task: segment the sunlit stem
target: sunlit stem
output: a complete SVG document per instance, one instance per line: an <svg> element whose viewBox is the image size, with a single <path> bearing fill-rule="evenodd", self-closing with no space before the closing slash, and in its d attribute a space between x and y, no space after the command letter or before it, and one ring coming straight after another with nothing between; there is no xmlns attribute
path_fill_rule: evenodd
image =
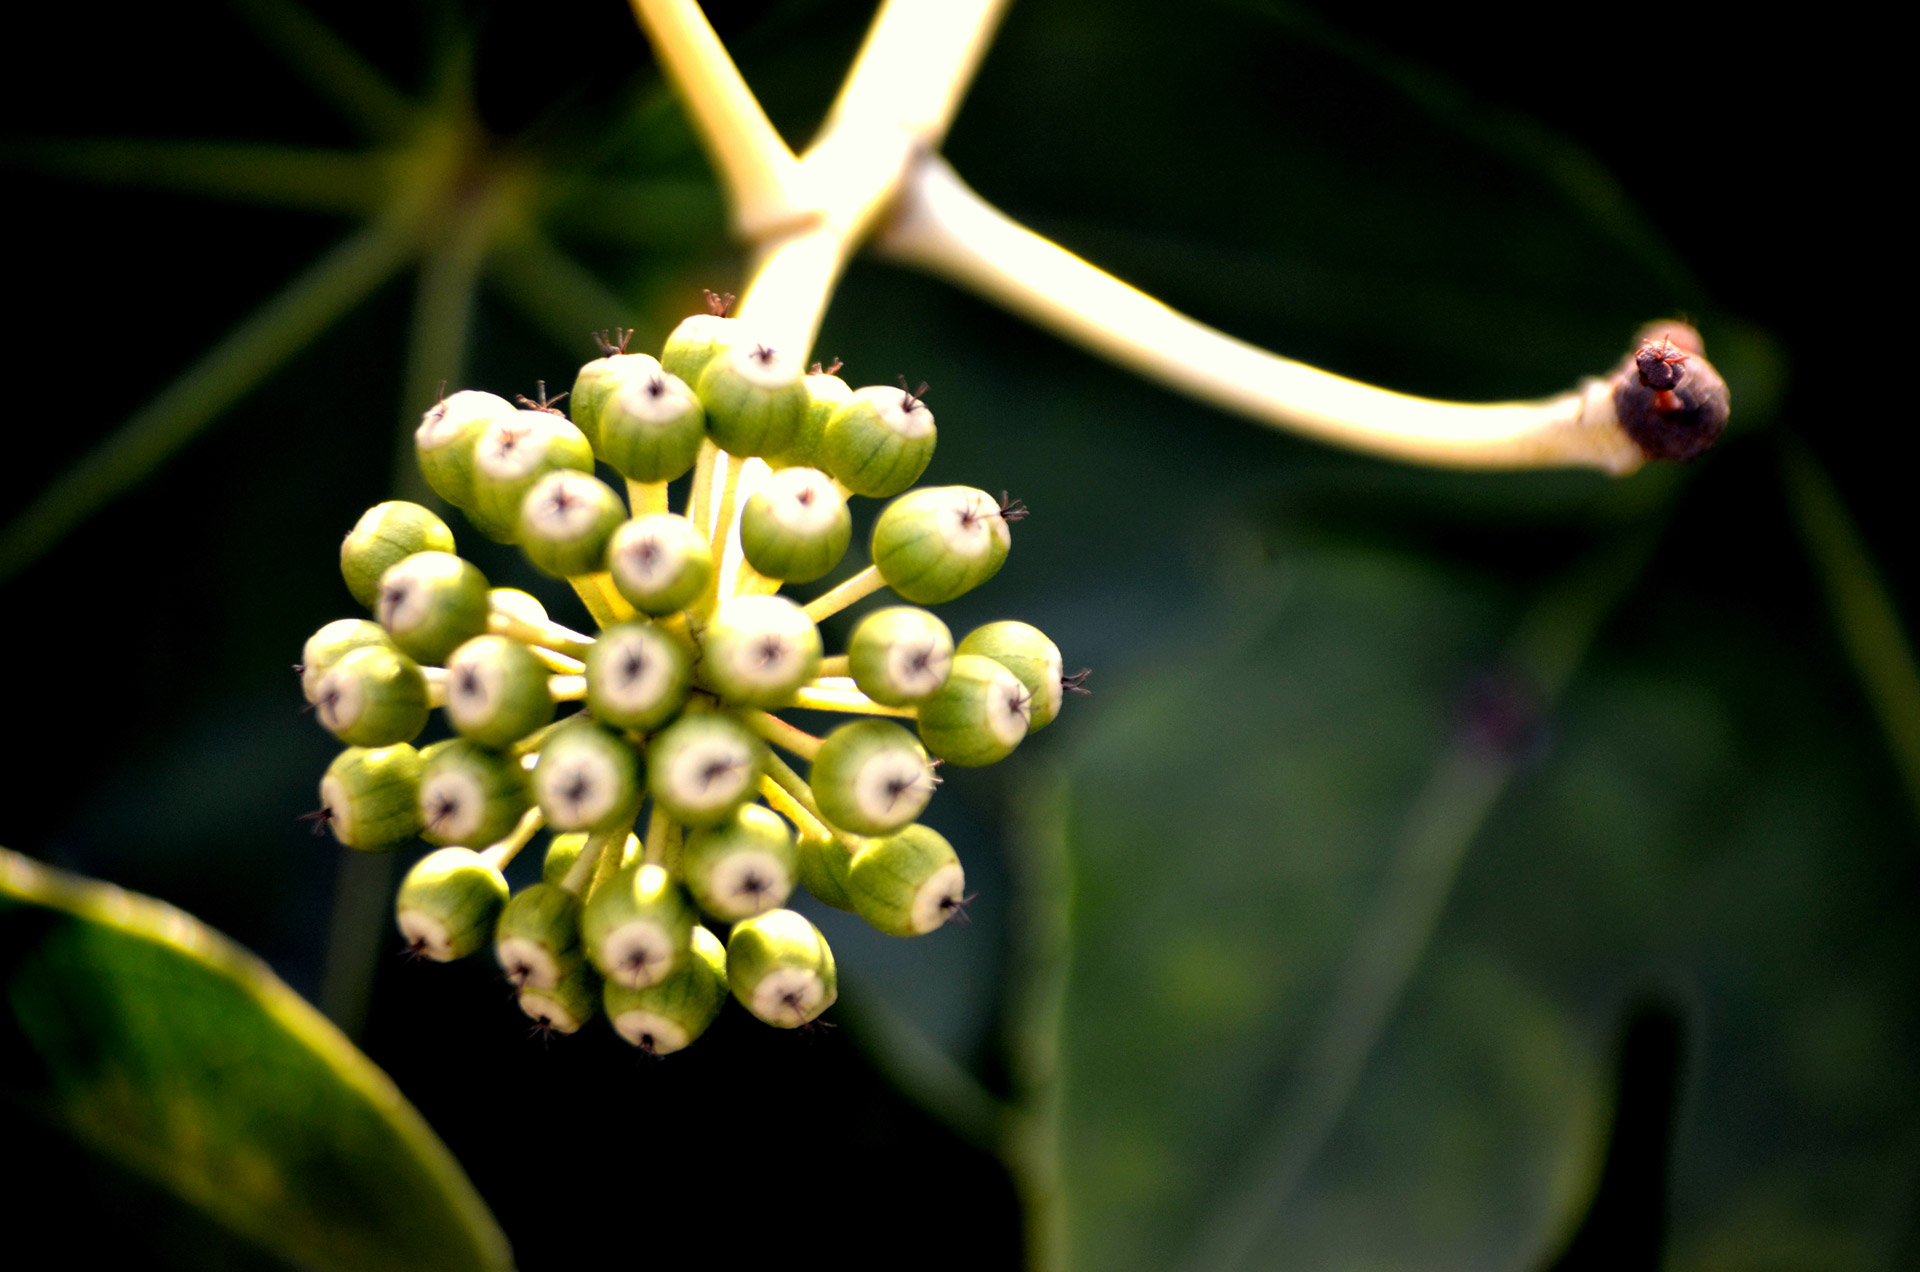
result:
<svg viewBox="0 0 1920 1272"><path fill-rule="evenodd" d="M816 623L855 603L885 586L885 582L876 566L871 565L804 606L804 612Z"/></svg>
<svg viewBox="0 0 1920 1272"><path fill-rule="evenodd" d="M626 482L632 516L636 518L667 512L669 508L667 483L641 483L630 479Z"/></svg>
<svg viewBox="0 0 1920 1272"><path fill-rule="evenodd" d="M446 695L447 673L444 668L424 666L420 669L427 685L427 700L430 708L440 708L445 705Z"/></svg>
<svg viewBox="0 0 1920 1272"><path fill-rule="evenodd" d="M799 214L793 203L798 164L777 133L694 0L631 0L632 6L731 198L736 231L744 237L755 237L769 226Z"/></svg>
<svg viewBox="0 0 1920 1272"><path fill-rule="evenodd" d="M538 645L527 644L526 648L550 671L560 675L578 675L584 671L584 662Z"/></svg>
<svg viewBox="0 0 1920 1272"><path fill-rule="evenodd" d="M763 774L758 780L758 788L770 807L784 815L793 822L802 834L817 837L831 837L835 832L770 776Z"/></svg>
<svg viewBox="0 0 1920 1272"><path fill-rule="evenodd" d="M709 438L702 441L696 460L689 492L686 516L711 542L713 533L709 513L715 466L723 454Z"/></svg>
<svg viewBox="0 0 1920 1272"><path fill-rule="evenodd" d="M619 621L608 601L607 596L596 581L596 576L589 575L567 579L568 583L575 591L597 625L603 629Z"/></svg>
<svg viewBox="0 0 1920 1272"><path fill-rule="evenodd" d="M822 740L764 711L752 710L743 713L743 721L759 736L801 758L810 761L816 757L822 745Z"/></svg>
<svg viewBox="0 0 1920 1272"><path fill-rule="evenodd" d="M1615 419L1610 387L1602 381L1541 401L1474 404L1422 399L1357 382L1267 352L1186 317L1019 224L986 203L939 157L928 155L914 166L890 221L874 242L884 254L947 278L1123 366L1217 407L1330 443L1378 455L1447 467L1495 469L1584 466L1624 475L1640 467L1645 458Z"/></svg>
<svg viewBox="0 0 1920 1272"><path fill-rule="evenodd" d="M545 825L545 813L539 808L534 806L525 813L509 836L491 845L479 854L484 862L495 869L504 870L518 854Z"/></svg>
<svg viewBox="0 0 1920 1272"><path fill-rule="evenodd" d="M508 754L523 759L537 755L547 739L557 730L572 722L572 716L555 721L534 731L518 741L508 748Z"/></svg>
<svg viewBox="0 0 1920 1272"><path fill-rule="evenodd" d="M913 719L917 713L911 708L890 706L876 702L856 689L837 686L810 685L797 690L793 702L793 706L815 710Z"/></svg>
<svg viewBox="0 0 1920 1272"><path fill-rule="evenodd" d="M665 865L669 840L677 826L670 817L656 802L651 811L644 842L643 859L646 864Z"/></svg>
<svg viewBox="0 0 1920 1272"><path fill-rule="evenodd" d="M583 675L556 675L549 678L548 685L550 696L556 701L578 701L584 699L587 693L587 678Z"/></svg>
<svg viewBox="0 0 1920 1272"><path fill-rule="evenodd" d="M766 774L784 790L808 812L825 825L825 819L821 814L809 784L804 780L776 754L769 752L765 757Z"/></svg>
<svg viewBox="0 0 1920 1272"><path fill-rule="evenodd" d="M495 608L489 616L489 631L495 634L504 635L532 646L539 646L575 657L582 657L594 642L593 637L572 630L552 621L538 621Z"/></svg>
<svg viewBox="0 0 1920 1272"><path fill-rule="evenodd" d="M821 658L816 673L821 678L850 676L850 658L846 655L834 655Z"/></svg>

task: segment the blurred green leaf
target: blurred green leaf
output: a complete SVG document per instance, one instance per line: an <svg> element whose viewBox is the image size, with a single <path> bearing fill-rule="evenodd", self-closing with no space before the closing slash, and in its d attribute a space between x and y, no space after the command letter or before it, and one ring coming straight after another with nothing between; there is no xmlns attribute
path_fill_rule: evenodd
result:
<svg viewBox="0 0 1920 1272"><path fill-rule="evenodd" d="M479 1269L511 1266L505 1239L454 1159L384 1074L256 959L183 913L149 899L62 874L0 849L0 981L5 993L0 1087L8 1098L269 1249L312 1267L331 1269Z"/></svg>

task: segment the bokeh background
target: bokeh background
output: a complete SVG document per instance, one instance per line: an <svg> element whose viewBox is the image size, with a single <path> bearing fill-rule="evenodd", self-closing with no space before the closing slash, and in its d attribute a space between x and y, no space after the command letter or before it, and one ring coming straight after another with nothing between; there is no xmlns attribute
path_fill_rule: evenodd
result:
<svg viewBox="0 0 1920 1272"><path fill-rule="evenodd" d="M1615 362L1642 320L1688 315L1733 387L1735 428L1705 459L1628 478L1420 472L1299 442L1171 396L937 282L863 260L848 273L816 347L856 383L928 379L943 433L928 480L1010 489L1034 508L1000 577L943 611L954 629L1014 615L1044 626L1097 690L1001 767L951 775L928 816L968 862L973 925L905 944L813 906L840 955L845 998L820 1036L776 1035L731 1012L685 1056L645 1064L603 1027L538 1043L490 966L403 962L386 911L404 859L350 859L297 823L332 752L287 671L310 630L353 609L335 568L337 540L366 505L418 488L397 441L443 380L507 394L565 387L599 327L627 323L653 348L705 287L737 291L741 272L705 162L619 3L361 5L246 3L91 7L32 17L3 82L13 400L0 495L14 744L0 782L0 843L174 902L251 947L354 1034L453 1148L532 1270L615 1254L736 1260L819 1253L850 1266L1019 1267L1034 1243L1086 1269L1875 1269L1920 1266L1915 903L1920 694L1897 619L1915 594L1896 351L1873 318L1890 285L1875 36L1845 7L1771 30L1730 8L1677 10L1053 0L1016 3L945 150L969 183L1009 213L1210 324L1337 371L1430 396L1494 399L1552 393ZM5 1141L37 1169L0 1207L111 1212L62 1236L73 1257L203 1269L283 1266L4 1103ZM799 0L709 6L752 85L796 145L818 124L874 6ZM429 265L418 270L364 227L407 192L434 207ZM531 587L576 623L572 600L507 552L462 536L495 584ZM356 88L356 58L410 102ZM255 334L236 361L204 362L236 330Z"/></svg>

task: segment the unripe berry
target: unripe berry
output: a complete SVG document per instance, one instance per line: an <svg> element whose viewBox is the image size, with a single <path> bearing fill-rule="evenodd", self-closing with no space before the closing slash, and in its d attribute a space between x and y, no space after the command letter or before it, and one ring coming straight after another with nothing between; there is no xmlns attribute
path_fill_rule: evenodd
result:
<svg viewBox="0 0 1920 1272"><path fill-rule="evenodd" d="M918 604L934 604L952 600L991 578L1003 564L1010 546L1010 533L999 503L984 491L962 486L920 488L902 496L883 510L874 527L871 557L888 585L905 599Z"/></svg>
<svg viewBox="0 0 1920 1272"><path fill-rule="evenodd" d="M719 350L736 339L741 326L739 320L712 313L692 315L680 322L669 335L660 358L663 369L690 385L696 384L703 370Z"/></svg>
<svg viewBox="0 0 1920 1272"><path fill-rule="evenodd" d="M827 735L812 765L810 785L822 815L835 827L862 835L887 835L915 821L931 797L936 780L925 750L905 729L888 721L868 719L842 725Z"/></svg>
<svg viewBox="0 0 1920 1272"><path fill-rule="evenodd" d="M387 568L410 555L423 551L454 552L454 538L446 523L428 509L407 501L388 501L368 509L342 541L340 557L343 579L354 598L371 610L377 603L381 578Z"/></svg>
<svg viewBox="0 0 1920 1272"><path fill-rule="evenodd" d="M590 473L561 469L542 476L525 493L519 511L516 537L529 561L552 577L567 578L596 572L601 568L608 543L617 527L626 520L627 509L618 495Z"/></svg>
<svg viewBox="0 0 1920 1272"><path fill-rule="evenodd" d="M421 471L429 486L448 503L464 509L472 504L473 453L477 440L493 420L512 417L516 410L512 403L490 393L468 390L454 393L426 411L415 435L416 454Z"/></svg>
<svg viewBox="0 0 1920 1272"><path fill-rule="evenodd" d="M423 672L413 660L389 646L369 645L346 652L321 678L315 688L314 705L318 721L344 743L372 748L413 740L425 726L429 717L428 690Z"/></svg>
<svg viewBox="0 0 1920 1272"><path fill-rule="evenodd" d="M1028 691L1030 702L1028 733L1038 732L1058 715L1063 696L1063 665L1061 653L1055 643L1037 628L1020 621L1000 621L987 624L969 633L958 645L958 653L989 657L1011 671Z"/></svg>
<svg viewBox="0 0 1920 1272"><path fill-rule="evenodd" d="M681 611L702 595L712 578L714 564L710 541L686 518L665 512L635 519L617 528L608 545L605 562L618 592L643 613L659 616Z"/></svg>
<svg viewBox="0 0 1920 1272"><path fill-rule="evenodd" d="M821 466L855 494L886 499L909 489L927 469L936 445L935 419L921 398L902 387L868 386L854 392L829 420L820 449Z"/></svg>
<svg viewBox="0 0 1920 1272"><path fill-rule="evenodd" d="M419 830L417 796L421 765L418 751L403 743L379 748L351 748L339 754L329 766L319 786L322 813L332 833L340 843L364 851L388 851L413 838Z"/></svg>
<svg viewBox="0 0 1920 1272"><path fill-rule="evenodd" d="M690 386L648 358L648 366L640 366L609 396L602 410L596 449L605 461L627 478L638 482L653 483L673 481L692 469L706 434L706 411Z"/></svg>
<svg viewBox="0 0 1920 1272"><path fill-rule="evenodd" d="M308 639L304 646L299 670L303 694L310 704L316 704L319 683L337 661L356 649L373 646L395 649L391 638L379 624L367 619L340 619L325 624Z"/></svg>
<svg viewBox="0 0 1920 1272"><path fill-rule="evenodd" d="M512 896L502 910L494 935L496 955L509 980L518 988L553 988L559 984L570 968L585 963L579 936L580 898L558 886L541 881Z"/></svg>
<svg viewBox="0 0 1920 1272"><path fill-rule="evenodd" d="M771 474L745 504L741 519L741 545L747 561L762 575L789 582L809 582L824 576L842 559L850 542L852 525L845 501L826 476L814 468L792 467Z"/></svg>
<svg viewBox="0 0 1920 1272"><path fill-rule="evenodd" d="M559 413L542 410L518 410L512 417L492 420L475 443L473 457L473 496L467 511L471 521L488 536L500 542L512 542L518 529L519 514L526 492L546 473L563 468L591 474L593 466L592 448L578 428Z"/></svg>
<svg viewBox="0 0 1920 1272"><path fill-rule="evenodd" d="M828 421L836 410L851 398L853 392L839 376L815 370L802 378L802 387L806 395L806 404L792 442L780 455L765 457L776 470L791 467L822 467L820 455Z"/></svg>
<svg viewBox="0 0 1920 1272"><path fill-rule="evenodd" d="M633 748L619 736L583 718L563 726L545 739L532 778L533 792L549 823L556 830L604 830L632 817L641 800L640 761Z"/></svg>
<svg viewBox="0 0 1920 1272"><path fill-rule="evenodd" d="M723 603L703 636L701 670L707 683L726 701L762 707L779 706L789 701L797 689L814 678L823 648L817 627L800 606L783 596L739 596Z"/></svg>
<svg viewBox="0 0 1920 1272"><path fill-rule="evenodd" d="M521 1010L543 1030L564 1035L574 1033L591 1019L600 1007L601 989L597 978L584 962L576 962L568 965L555 985L543 987L524 986L516 996Z"/></svg>
<svg viewBox="0 0 1920 1272"><path fill-rule="evenodd" d="M676 820L692 827L713 825L724 820L751 795L764 764L764 744L734 717L720 711L684 715L652 738L649 745L648 785L655 802Z"/></svg>
<svg viewBox="0 0 1920 1272"><path fill-rule="evenodd" d="M501 750L552 721L556 706L549 690L549 672L532 651L518 642L499 635L480 635L461 644L447 660L445 713L450 724L462 735L486 747Z"/></svg>
<svg viewBox="0 0 1920 1272"><path fill-rule="evenodd" d="M605 402L621 385L633 376L658 367L657 361L647 354L629 354L624 351L625 340L632 335L631 330L615 333L619 338L615 345L602 341L603 356L585 363L580 369L567 396L567 411L572 422L590 442L597 454L600 450L600 430Z"/></svg>
<svg viewBox="0 0 1920 1272"><path fill-rule="evenodd" d="M467 956L485 945L510 894L507 882L499 870L467 847L445 847L429 854L411 867L396 897L396 922L411 951L436 961L446 962Z"/></svg>
<svg viewBox="0 0 1920 1272"><path fill-rule="evenodd" d="M382 575L376 616L400 649L423 664L439 664L462 643L487 631L490 608L488 581L473 564L449 553L431 551L414 554L393 565Z"/></svg>
<svg viewBox="0 0 1920 1272"><path fill-rule="evenodd" d="M1011 753L1025 737L1032 696L1018 678L997 662L978 655L956 654L947 683L917 708L919 733L928 750L948 763L971 767L994 763Z"/></svg>
<svg viewBox="0 0 1920 1272"><path fill-rule="evenodd" d="M803 833L797 838L796 849L799 880L816 899L833 908L850 911L855 908L847 889L853 851L837 836Z"/></svg>
<svg viewBox="0 0 1920 1272"><path fill-rule="evenodd" d="M693 384L706 412L708 433L720 448L736 456L778 455L792 446L807 404L800 365L791 355L747 335L715 354Z"/></svg>
<svg viewBox="0 0 1920 1272"><path fill-rule="evenodd" d="M586 654L587 705L595 718L609 725L648 733L673 719L687 698L690 680L690 658L682 643L650 623L630 622L606 628Z"/></svg>
<svg viewBox="0 0 1920 1272"><path fill-rule="evenodd" d="M797 869L793 836L785 821L762 805L749 803L738 808L730 819L717 825L693 831L687 838L680 865L688 889L705 912L724 920L745 919L783 904L791 893Z"/></svg>
<svg viewBox="0 0 1920 1272"><path fill-rule="evenodd" d="M837 998L837 976L832 952L823 935L807 919L791 910L777 909L736 924L728 938L726 971L729 986L736 999L759 1019L780 1028L796 1028L815 1020Z"/></svg>
<svg viewBox="0 0 1920 1272"><path fill-rule="evenodd" d="M677 884L662 866L637 862L623 867L593 893L582 914L582 938L590 961L609 981L632 987L647 986L668 978L683 963L694 925L694 912Z"/></svg>
<svg viewBox="0 0 1920 1272"><path fill-rule="evenodd" d="M910 705L925 699L944 685L950 672L955 646L948 625L926 610L908 606L894 606L869 613L855 626L848 643L849 670L857 686L874 701L896 706Z"/></svg>
<svg viewBox="0 0 1920 1272"><path fill-rule="evenodd" d="M870 841L853 857L847 887L858 913L881 932L897 936L923 935L945 924L964 902L964 874L956 854L946 839L926 826L916 824L888 837Z"/></svg>
<svg viewBox="0 0 1920 1272"><path fill-rule="evenodd" d="M531 804L525 773L516 759L491 751L465 738L444 741L423 749L418 801L422 837L435 844L484 847L508 836Z"/></svg>
<svg viewBox="0 0 1920 1272"><path fill-rule="evenodd" d="M653 1055L667 1055L682 1049L698 1038L718 1015L727 995L725 948L713 933L697 925L692 929L690 955L672 976L656 984L633 989L608 979L603 994L604 1009L615 1029L627 1042Z"/></svg>

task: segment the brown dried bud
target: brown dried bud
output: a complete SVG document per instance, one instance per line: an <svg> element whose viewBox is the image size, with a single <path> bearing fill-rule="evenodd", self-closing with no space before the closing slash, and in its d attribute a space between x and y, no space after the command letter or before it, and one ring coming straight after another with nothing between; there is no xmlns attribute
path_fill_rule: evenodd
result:
<svg viewBox="0 0 1920 1272"><path fill-rule="evenodd" d="M1706 450L1724 431L1729 414L1729 395L1724 381L1704 357L1699 333L1684 323L1656 324L1643 332L1640 345L1615 375L1614 402L1616 415L1625 431L1649 458L1689 460Z"/></svg>

